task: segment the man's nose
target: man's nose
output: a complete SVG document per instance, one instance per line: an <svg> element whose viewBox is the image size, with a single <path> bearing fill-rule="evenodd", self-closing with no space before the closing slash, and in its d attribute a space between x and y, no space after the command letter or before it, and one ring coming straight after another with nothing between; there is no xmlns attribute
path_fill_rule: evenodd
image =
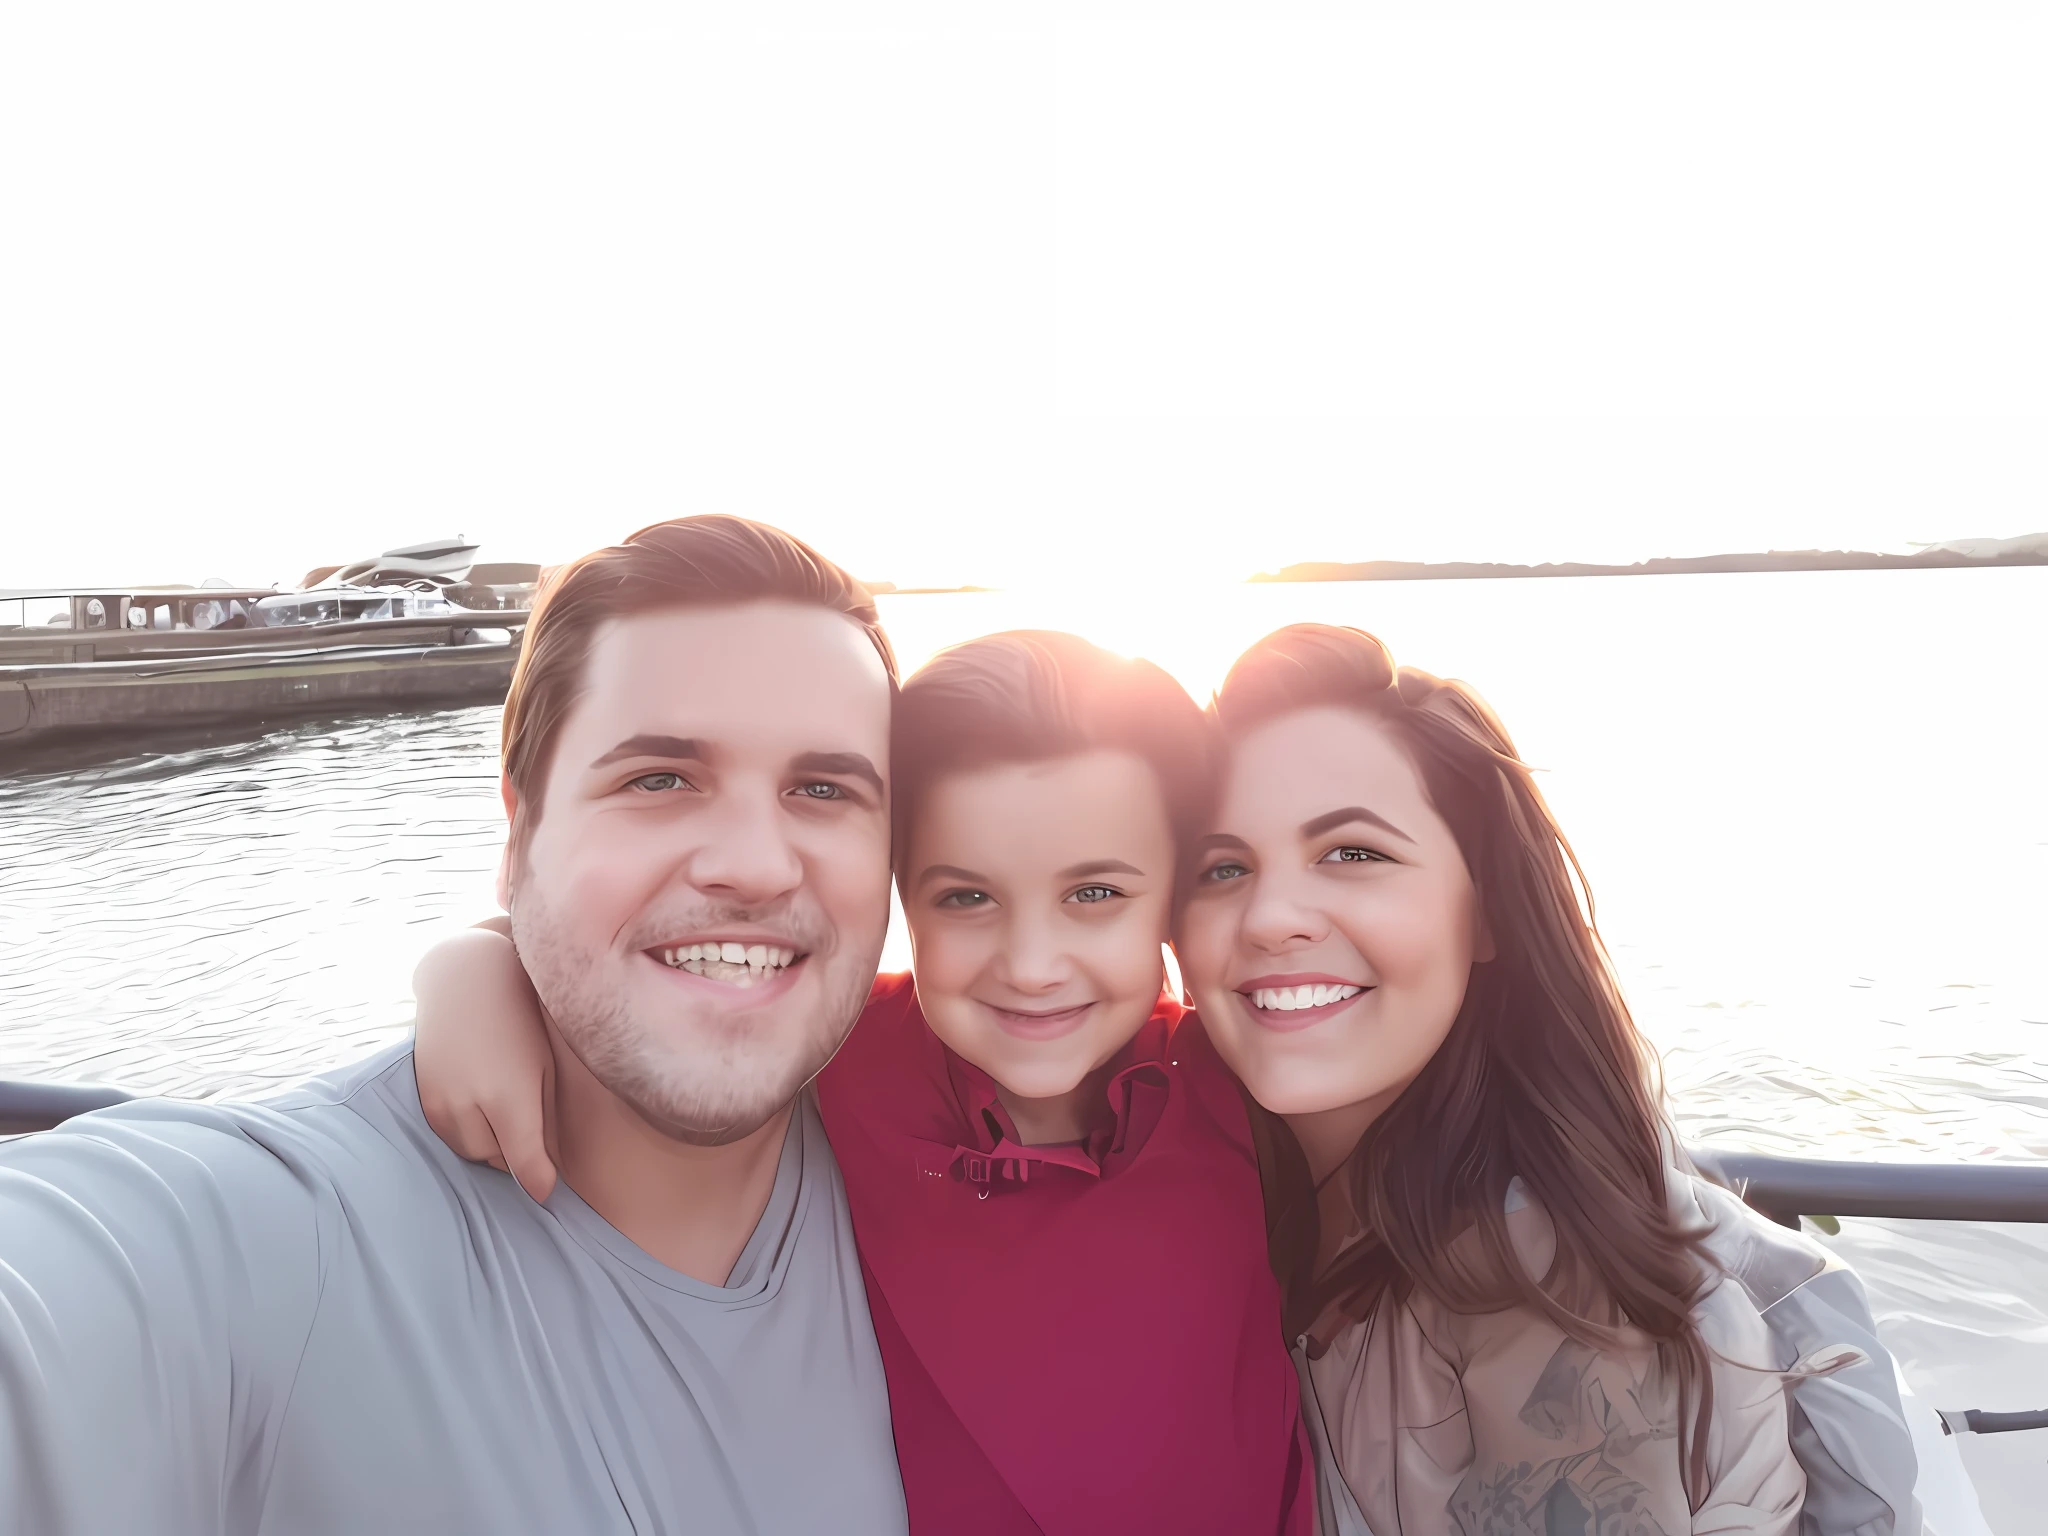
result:
<svg viewBox="0 0 2048 1536"><path fill-rule="evenodd" d="M803 882L803 862L790 837L778 794L730 795L695 822L701 839L691 851L686 873L698 889L747 905L765 905L789 893Z"/></svg>

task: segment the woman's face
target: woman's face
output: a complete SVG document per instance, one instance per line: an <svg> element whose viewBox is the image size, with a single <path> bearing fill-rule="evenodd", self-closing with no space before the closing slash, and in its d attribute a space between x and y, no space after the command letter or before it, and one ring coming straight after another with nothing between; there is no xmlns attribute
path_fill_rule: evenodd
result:
<svg viewBox="0 0 2048 1536"><path fill-rule="evenodd" d="M1130 753L1096 751L1040 763L1003 765L945 776L923 797L910 830L900 892L913 946L917 998L931 1028L947 1045L1021 1099L1049 1099L1071 1093L1134 1036L1159 1002L1176 851L1163 795L1153 770Z"/></svg>
<svg viewBox="0 0 2048 1536"><path fill-rule="evenodd" d="M1405 749L1364 713L1328 706L1280 716L1245 737L1230 754L1216 831L1199 855L1193 892L1182 919L1177 954L1211 1038L1259 1103L1284 1116L1314 1116L1354 1106L1374 1116L1417 1076L1447 1035L1462 1003L1472 963L1486 957L1473 882L1451 831L1434 808Z"/></svg>

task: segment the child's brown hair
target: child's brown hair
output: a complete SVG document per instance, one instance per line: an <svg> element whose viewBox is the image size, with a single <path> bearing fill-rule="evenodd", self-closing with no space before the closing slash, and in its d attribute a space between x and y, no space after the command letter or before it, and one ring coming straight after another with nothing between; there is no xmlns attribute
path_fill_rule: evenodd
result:
<svg viewBox="0 0 2048 1536"><path fill-rule="evenodd" d="M1196 703L1173 677L1152 662L1120 656L1071 633L1020 629L981 637L939 652L904 683L893 716L891 748L896 865L903 868L913 814L930 788L948 774L1011 763L1041 762L1095 750L1125 750L1149 765L1159 780L1177 843L1181 848L1206 831L1213 793L1212 729Z"/></svg>

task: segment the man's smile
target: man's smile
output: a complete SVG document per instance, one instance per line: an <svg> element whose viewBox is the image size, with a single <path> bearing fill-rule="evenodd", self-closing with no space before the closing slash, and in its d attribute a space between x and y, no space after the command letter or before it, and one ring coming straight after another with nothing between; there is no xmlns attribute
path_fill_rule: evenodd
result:
<svg viewBox="0 0 2048 1536"><path fill-rule="evenodd" d="M744 989L783 978L808 958L808 953L789 946L756 940L712 939L646 950L647 955L673 970L734 987Z"/></svg>

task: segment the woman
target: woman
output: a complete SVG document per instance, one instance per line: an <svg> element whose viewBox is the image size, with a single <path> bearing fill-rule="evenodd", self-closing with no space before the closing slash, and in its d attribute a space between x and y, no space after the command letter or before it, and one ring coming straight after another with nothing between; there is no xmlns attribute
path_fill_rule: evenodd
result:
<svg viewBox="0 0 2048 1536"><path fill-rule="evenodd" d="M1814 1394L1826 1371L1874 1368L1867 1322L1796 1294L1827 1267L1822 1254L1689 1175L1662 1119L1648 1052L1616 990L1570 851L1499 720L1469 688L1396 666L1380 641L1357 631L1299 624L1267 637L1236 663L1213 705L1229 754L1217 828L1199 859L1176 947L1210 1037L1260 1106L1271 1245L1319 1454L1326 1531L1426 1536L1799 1530L1813 1465L1806 1531L1916 1530L1905 1429L1867 1393L1891 1394L1888 1367L1853 1401ZM1806 1409L1788 1410L1786 1381L1809 1383Z"/></svg>

